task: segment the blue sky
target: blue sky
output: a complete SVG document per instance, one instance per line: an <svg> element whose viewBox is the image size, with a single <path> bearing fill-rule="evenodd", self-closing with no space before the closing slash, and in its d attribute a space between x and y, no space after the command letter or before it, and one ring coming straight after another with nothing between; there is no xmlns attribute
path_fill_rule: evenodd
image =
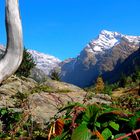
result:
<svg viewBox="0 0 140 140"><path fill-rule="evenodd" d="M89 41L93 39L98 35L100 31L104 29L112 31L116 31L120 32L124 34L135 35L140 35L140 0L20 0L20 9L22 20L24 36L24 44L26 48L32 49L49 54L53 55L57 57L62 60L66 58L72 57L76 57ZM0 9L0 44L6 44L5 38L4 15L4 4L5 0L1 0Z"/></svg>

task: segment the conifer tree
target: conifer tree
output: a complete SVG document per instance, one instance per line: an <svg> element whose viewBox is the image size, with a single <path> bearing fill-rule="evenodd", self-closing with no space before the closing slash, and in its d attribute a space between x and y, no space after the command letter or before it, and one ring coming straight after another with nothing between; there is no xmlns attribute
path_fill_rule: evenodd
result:
<svg viewBox="0 0 140 140"><path fill-rule="evenodd" d="M95 89L96 93L101 93L104 89L104 82L101 76L100 75L97 79L95 86Z"/></svg>
<svg viewBox="0 0 140 140"><path fill-rule="evenodd" d="M50 75L50 78L53 80L60 81L61 80L59 72L58 72L55 70L53 70Z"/></svg>
<svg viewBox="0 0 140 140"><path fill-rule="evenodd" d="M33 67L35 67L35 65L36 65L34 60L32 56L27 50L27 49L24 48L23 57L23 58L22 62L20 66L16 72L15 74L18 76L22 76L27 77L30 75L30 72Z"/></svg>

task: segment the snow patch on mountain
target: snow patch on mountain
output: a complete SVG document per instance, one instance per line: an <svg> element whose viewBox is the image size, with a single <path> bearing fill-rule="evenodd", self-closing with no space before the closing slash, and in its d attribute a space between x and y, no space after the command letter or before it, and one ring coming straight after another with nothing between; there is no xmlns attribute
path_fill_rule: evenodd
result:
<svg viewBox="0 0 140 140"><path fill-rule="evenodd" d="M46 54L38 52L34 50L28 50L29 53L32 54L34 61L35 59L36 66L37 68L42 70L46 75L49 75L52 70L56 67L58 67L58 66L61 61L57 58L53 56Z"/></svg>
<svg viewBox="0 0 140 140"><path fill-rule="evenodd" d="M42 71L44 75L49 75L52 70L56 67L58 67L60 62L62 61L57 58L53 56L47 54L41 53L37 51L33 50L27 50L33 57L34 60L36 64L35 68L36 66L35 70L32 71L36 72L37 72L37 71L41 73L40 71ZM0 58L2 57L5 51L5 47L4 46L0 44Z"/></svg>

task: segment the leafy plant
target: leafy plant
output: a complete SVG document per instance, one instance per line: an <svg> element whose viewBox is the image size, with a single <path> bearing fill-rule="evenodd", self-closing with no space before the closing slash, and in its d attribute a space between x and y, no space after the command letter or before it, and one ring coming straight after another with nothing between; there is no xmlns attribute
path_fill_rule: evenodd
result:
<svg viewBox="0 0 140 140"><path fill-rule="evenodd" d="M86 110L84 116L83 114L83 118L82 118L85 123L87 123L88 126L92 131L95 130L95 123L97 119L100 108L98 106L94 105L89 105L91 106L88 106Z"/></svg>
<svg viewBox="0 0 140 140"><path fill-rule="evenodd" d="M91 138L92 134L87 127L87 124L85 123L83 123L79 125L73 132L71 138L71 140L89 140ZM82 133L81 134L81 132L82 132Z"/></svg>
<svg viewBox="0 0 140 140"><path fill-rule="evenodd" d="M116 123L112 121L109 123L109 127L110 125L114 130L119 131L119 124Z"/></svg>
<svg viewBox="0 0 140 140"><path fill-rule="evenodd" d="M112 132L109 130L111 129L105 128L102 133L102 135L105 140L109 139L112 135Z"/></svg>
<svg viewBox="0 0 140 140"><path fill-rule="evenodd" d="M106 94L111 95L113 93L111 92L118 88L118 85L119 83L110 84L106 83L104 89L103 88L103 93Z"/></svg>
<svg viewBox="0 0 140 140"><path fill-rule="evenodd" d="M14 107L19 107L17 108L22 107L23 103L27 101L28 95L29 97L28 93L27 93L18 92L14 95L10 97L16 99L13 101L15 101L14 105L16 106Z"/></svg>
<svg viewBox="0 0 140 140"><path fill-rule="evenodd" d="M2 128L3 135L9 132L14 129L16 123L19 122L22 116L22 113L20 112L16 112L13 110L6 108L1 108L0 111L0 116L3 127Z"/></svg>
<svg viewBox="0 0 140 140"><path fill-rule="evenodd" d="M6 108L1 108L0 111L1 130L0 133L0 139L13 139L17 140L21 138L22 139L35 139L40 136L40 138L47 137L46 131L43 130L38 128L36 124L31 120L31 114L30 116L27 112L26 114L23 112L12 109Z"/></svg>
<svg viewBox="0 0 140 140"><path fill-rule="evenodd" d="M132 116L128 124L131 129L135 129L138 128L136 129L140 128L140 122L139 124L140 120L140 111L139 111L135 113L135 116Z"/></svg>
<svg viewBox="0 0 140 140"><path fill-rule="evenodd" d="M139 96L135 95L134 95L128 94L130 95L126 95L120 96L117 100L118 102L117 103L120 107L131 111L134 112L140 110L140 100Z"/></svg>
<svg viewBox="0 0 140 140"><path fill-rule="evenodd" d="M58 119L63 121L64 122L59 124L62 124L57 128L61 128L61 130L58 136L56 132L49 137L54 137L54 139L58 140L63 137L63 139L82 140L87 140L99 138L101 140L105 140L114 138L118 136L118 134L124 134L129 132L132 131L132 128L128 126L133 123L132 120L134 120L133 115L126 112L120 110L120 109L105 105L97 105L95 104L86 106L78 103L73 103L60 110L59 113L65 111L65 115L61 116L63 117ZM139 113L138 113L136 119L135 117L135 124L137 124ZM138 126L134 125L133 129L136 129L137 127ZM51 128L53 127L55 123L54 122ZM54 136L56 135L57 137Z"/></svg>
<svg viewBox="0 0 140 140"><path fill-rule="evenodd" d="M28 118L25 122L26 114L5 108L0 109L1 127L0 138L6 138L8 137L14 139L21 137L19 136L35 139L39 139L48 138L48 140L83 140L97 139L98 138L101 140L105 140L117 138L123 135L125 137L130 136L128 137L133 138L130 132L136 129L140 128L140 112L138 111L134 114L127 112L120 110L122 109L112 107L107 105L99 105L95 104L89 105L85 105L78 103L69 103L68 105L63 108L61 108L55 116L48 122L47 127L43 130L37 127L37 124L31 120L31 115L28 115ZM140 130L135 131L139 133ZM20 98L24 100L25 99L20 97Z"/></svg>

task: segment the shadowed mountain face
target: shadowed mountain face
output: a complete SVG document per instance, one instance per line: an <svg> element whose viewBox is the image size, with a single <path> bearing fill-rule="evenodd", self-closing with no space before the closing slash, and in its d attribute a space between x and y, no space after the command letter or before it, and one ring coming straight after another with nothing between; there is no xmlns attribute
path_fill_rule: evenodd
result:
<svg viewBox="0 0 140 140"><path fill-rule="evenodd" d="M139 49L133 53L126 59L125 60L125 61L120 64L121 65L116 66L114 70L110 72L105 73L102 75L104 79L110 83L116 82L116 81L120 80L120 79L123 73L124 74L127 76L132 74L137 70L135 69L140 68L140 49Z"/></svg>
<svg viewBox="0 0 140 140"><path fill-rule="evenodd" d="M138 50L139 47L140 37L136 36L128 36L115 32L111 32L104 30L99 34L98 38L92 41L81 51L80 55L75 58L66 60L62 63L61 70L62 81L63 81L74 84L78 86L83 87L89 86L94 83L97 77L102 74L105 78L110 77L105 75L111 72L121 64L127 58L133 53Z"/></svg>

